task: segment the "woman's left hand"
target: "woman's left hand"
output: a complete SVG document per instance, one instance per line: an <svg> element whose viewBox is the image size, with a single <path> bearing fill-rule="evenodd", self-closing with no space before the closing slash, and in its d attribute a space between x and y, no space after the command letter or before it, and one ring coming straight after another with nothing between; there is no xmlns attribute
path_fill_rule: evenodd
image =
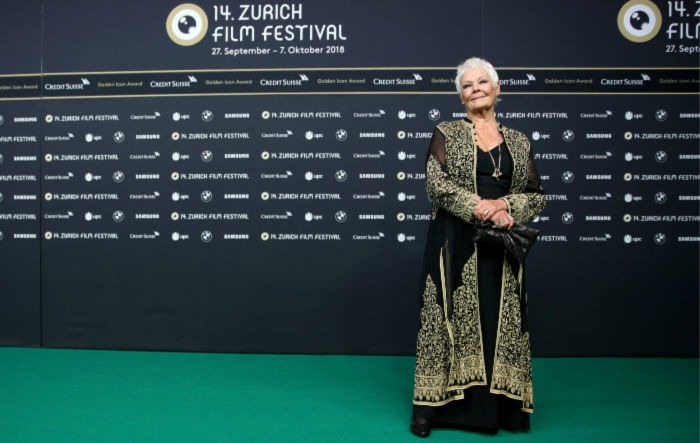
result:
<svg viewBox="0 0 700 443"><path fill-rule="evenodd" d="M499 228L509 230L514 226L515 220L507 211L503 210L499 210L490 217L489 220L492 221L495 226Z"/></svg>
<svg viewBox="0 0 700 443"><path fill-rule="evenodd" d="M505 204L502 200L476 199L475 200L477 203L474 209L474 215L479 219L483 221L491 219L498 211L503 211Z"/></svg>

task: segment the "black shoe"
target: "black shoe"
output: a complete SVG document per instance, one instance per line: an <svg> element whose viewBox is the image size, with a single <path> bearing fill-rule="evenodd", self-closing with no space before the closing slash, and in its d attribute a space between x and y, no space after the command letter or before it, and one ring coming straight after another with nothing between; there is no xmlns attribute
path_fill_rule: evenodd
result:
<svg viewBox="0 0 700 443"><path fill-rule="evenodd" d="M410 428L411 432L415 435L422 438L426 438L430 435L431 427L429 423L426 419L420 418L413 416L411 421Z"/></svg>

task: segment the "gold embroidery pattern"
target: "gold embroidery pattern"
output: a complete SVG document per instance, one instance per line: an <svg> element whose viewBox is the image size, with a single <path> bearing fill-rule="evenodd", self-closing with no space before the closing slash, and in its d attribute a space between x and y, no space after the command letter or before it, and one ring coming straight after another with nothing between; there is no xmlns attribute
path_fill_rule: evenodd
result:
<svg viewBox="0 0 700 443"><path fill-rule="evenodd" d="M448 332L442 310L437 300L437 287L429 275L426 280L426 285L423 297L423 306L420 313L421 325L417 341L416 362L414 392L414 402L424 402L428 404L444 402L451 396L447 390L449 369L451 352Z"/></svg>
<svg viewBox="0 0 700 443"><path fill-rule="evenodd" d="M438 208L442 208L468 222L474 222L473 210L476 203L473 200L474 194L470 194L462 187L449 178L446 172L442 170L440 163L431 155L427 163L426 186L426 190L433 204L432 214L434 219Z"/></svg>
<svg viewBox="0 0 700 443"><path fill-rule="evenodd" d="M463 398L463 389L476 385L486 385L486 379L480 331L478 299L476 291L476 255L473 255L463 269L463 280L466 284L459 287L453 294L453 317L445 322L442 310L437 301L437 289L430 276L427 277L426 288L423 296L424 304L421 314L421 329L418 335L417 354L413 403L434 406L442 405L451 401ZM450 341L447 322L452 325L454 336L454 347Z"/></svg>
<svg viewBox="0 0 700 443"><path fill-rule="evenodd" d="M472 194L476 194L475 183L475 143L469 126L462 121L456 121L444 122L440 123L437 127L443 134L445 138L445 165L450 174L455 180L458 186L462 187L468 192Z"/></svg>
<svg viewBox="0 0 700 443"><path fill-rule="evenodd" d="M465 397L463 391L470 386L487 384L479 315L476 252L462 268L462 283L450 294L442 294L448 299L446 306L452 305L451 318L446 318L438 299L437 288L431 277L427 277L421 313L421 328L418 335L414 393L414 404L437 406ZM520 280L506 264L503 271L500 316L493 373L490 392L504 395L522 401L522 411L533 412L533 400L529 336L521 329ZM433 204L433 220L439 207L470 223L474 222L472 197L476 196L475 169L476 144L473 138L470 122L457 121L439 123L438 128L445 137L445 166L432 156L428 158L426 188ZM529 141L522 133L499 125L513 159L512 186L506 199L517 222L525 222L535 217L544 207L544 194L535 192L525 192L532 170Z"/></svg>
<svg viewBox="0 0 700 443"><path fill-rule="evenodd" d="M523 402L522 409L531 413L533 406L530 348L528 334L522 332L521 325L522 320L519 293L520 284L517 277L511 270L510 266L506 265L503 270L503 286L501 310L492 381L491 392L505 395Z"/></svg>
<svg viewBox="0 0 700 443"><path fill-rule="evenodd" d="M435 218L438 208L442 208L464 220L469 223L475 223L473 212L476 203L473 199L477 196L475 186L473 165L475 160L474 142L468 127L461 121L456 121L442 122L436 127L445 136L445 163L444 167L431 155L428 161L426 187L428 195L433 203L432 218Z"/></svg>
<svg viewBox="0 0 700 443"><path fill-rule="evenodd" d="M512 156L513 160L513 170L511 188L509 194L504 197L509 206L511 214L517 222L524 223L532 220L536 216L541 213L545 205L545 199L543 194L533 192L523 193L527 185L530 172L530 145L528 140L525 135L519 132L505 127L501 127L503 134Z"/></svg>
<svg viewBox="0 0 700 443"><path fill-rule="evenodd" d="M463 285L458 287L453 294L453 306L452 319L455 341L455 360L450 375L450 384L454 386L486 385L486 375L483 357L481 330L480 326L476 260L476 254L473 254L463 268L462 277Z"/></svg>

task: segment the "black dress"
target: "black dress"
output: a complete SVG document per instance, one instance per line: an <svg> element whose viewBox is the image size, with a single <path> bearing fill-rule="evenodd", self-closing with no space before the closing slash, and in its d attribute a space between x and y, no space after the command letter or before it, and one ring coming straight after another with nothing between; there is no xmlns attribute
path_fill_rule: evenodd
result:
<svg viewBox="0 0 700 443"><path fill-rule="evenodd" d="M499 317L502 271L504 259L504 249L498 244L480 243L476 246L478 265L478 295L484 358L487 382L487 386L472 386L464 390L464 398L439 406L414 405L414 416L426 419L434 426L461 427L478 431L493 432L499 429L515 431L525 431L530 429L529 414L521 410L522 402L503 395L489 393L492 379L494 355ZM499 164L499 147L495 148L489 153L477 148L476 167L476 182L478 195L485 199L497 199L506 195L510 189L513 163L505 142L500 147L500 167L502 174L497 181L493 176L494 164Z"/></svg>

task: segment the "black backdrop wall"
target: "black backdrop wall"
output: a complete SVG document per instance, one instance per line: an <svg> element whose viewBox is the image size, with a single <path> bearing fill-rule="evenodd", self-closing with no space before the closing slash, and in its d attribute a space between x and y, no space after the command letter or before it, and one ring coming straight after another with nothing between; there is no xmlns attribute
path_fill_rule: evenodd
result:
<svg viewBox="0 0 700 443"><path fill-rule="evenodd" d="M435 123L464 116L453 84L454 66L472 54L485 57L499 68L503 92L499 120L530 135L549 198L546 212L535 222L542 235L528 262L531 328L536 355L698 355L699 130L698 11L693 1L597 1L582 3L545 1L354 1L302 0L296 3L180 2L16 0L4 3L0 24L0 345L199 351L410 354L414 348L418 275L429 209L423 188L423 157Z"/></svg>

